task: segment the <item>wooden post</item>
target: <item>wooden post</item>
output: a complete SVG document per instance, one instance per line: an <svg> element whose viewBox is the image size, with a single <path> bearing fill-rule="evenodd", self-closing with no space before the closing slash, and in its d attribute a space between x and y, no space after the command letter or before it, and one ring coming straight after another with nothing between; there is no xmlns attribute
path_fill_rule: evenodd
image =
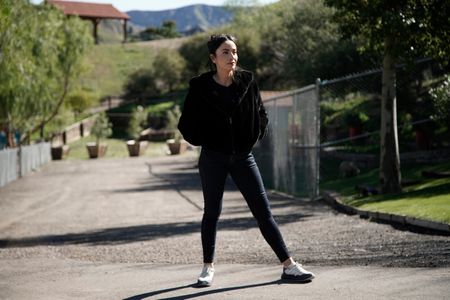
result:
<svg viewBox="0 0 450 300"><path fill-rule="evenodd" d="M91 19L93 23L93 35L95 43L96 44L98 44L99 43L98 38L98 25L100 21L100 19L96 18L95 19Z"/></svg>
<svg viewBox="0 0 450 300"><path fill-rule="evenodd" d="M127 39L127 19L124 19L123 22L123 32L124 36L123 43L126 43Z"/></svg>

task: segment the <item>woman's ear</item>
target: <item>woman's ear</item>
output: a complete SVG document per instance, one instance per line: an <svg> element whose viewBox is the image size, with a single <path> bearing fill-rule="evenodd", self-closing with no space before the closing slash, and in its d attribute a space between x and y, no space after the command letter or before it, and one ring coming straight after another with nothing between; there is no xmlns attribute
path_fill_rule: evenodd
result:
<svg viewBox="0 0 450 300"><path fill-rule="evenodd" d="M215 55L214 54L210 54L210 58L213 63L215 63Z"/></svg>

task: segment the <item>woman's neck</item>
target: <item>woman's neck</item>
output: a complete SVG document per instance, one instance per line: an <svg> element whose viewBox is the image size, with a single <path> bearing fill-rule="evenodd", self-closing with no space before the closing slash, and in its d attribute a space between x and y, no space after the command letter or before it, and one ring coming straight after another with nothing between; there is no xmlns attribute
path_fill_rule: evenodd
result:
<svg viewBox="0 0 450 300"><path fill-rule="evenodd" d="M233 80L234 70L230 71L223 71L217 70L217 71L213 76L214 80L221 85L226 86L230 86L233 82Z"/></svg>

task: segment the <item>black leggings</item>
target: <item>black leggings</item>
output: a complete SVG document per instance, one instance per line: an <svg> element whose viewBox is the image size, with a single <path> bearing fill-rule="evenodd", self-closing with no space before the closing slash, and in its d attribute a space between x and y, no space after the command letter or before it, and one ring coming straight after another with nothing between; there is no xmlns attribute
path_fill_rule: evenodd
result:
<svg viewBox="0 0 450 300"><path fill-rule="evenodd" d="M221 212L224 188L227 175L230 174L233 180L245 199L253 215L256 219L263 236L275 253L281 263L290 257L290 256L277 225L271 213L268 199L265 191L260 173L252 153L232 155L228 155L209 150L203 148L199 160L199 168L203 191L204 199L204 211L201 229L201 235L203 251L203 257L204 263L212 263L214 258L215 244L218 220Z"/></svg>

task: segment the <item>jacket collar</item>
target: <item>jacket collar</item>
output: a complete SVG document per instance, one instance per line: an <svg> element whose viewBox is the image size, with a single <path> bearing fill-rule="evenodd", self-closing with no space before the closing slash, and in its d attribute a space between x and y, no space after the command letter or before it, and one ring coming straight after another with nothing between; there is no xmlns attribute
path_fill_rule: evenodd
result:
<svg viewBox="0 0 450 300"><path fill-rule="evenodd" d="M238 69L235 73L235 79L236 91L238 98L238 105L241 103L247 92L253 79L253 74L249 71ZM217 93L210 81L215 80L211 77L214 75L214 71L210 71L202 74L197 78L201 82L200 86L204 89L205 95L208 99L217 95Z"/></svg>

